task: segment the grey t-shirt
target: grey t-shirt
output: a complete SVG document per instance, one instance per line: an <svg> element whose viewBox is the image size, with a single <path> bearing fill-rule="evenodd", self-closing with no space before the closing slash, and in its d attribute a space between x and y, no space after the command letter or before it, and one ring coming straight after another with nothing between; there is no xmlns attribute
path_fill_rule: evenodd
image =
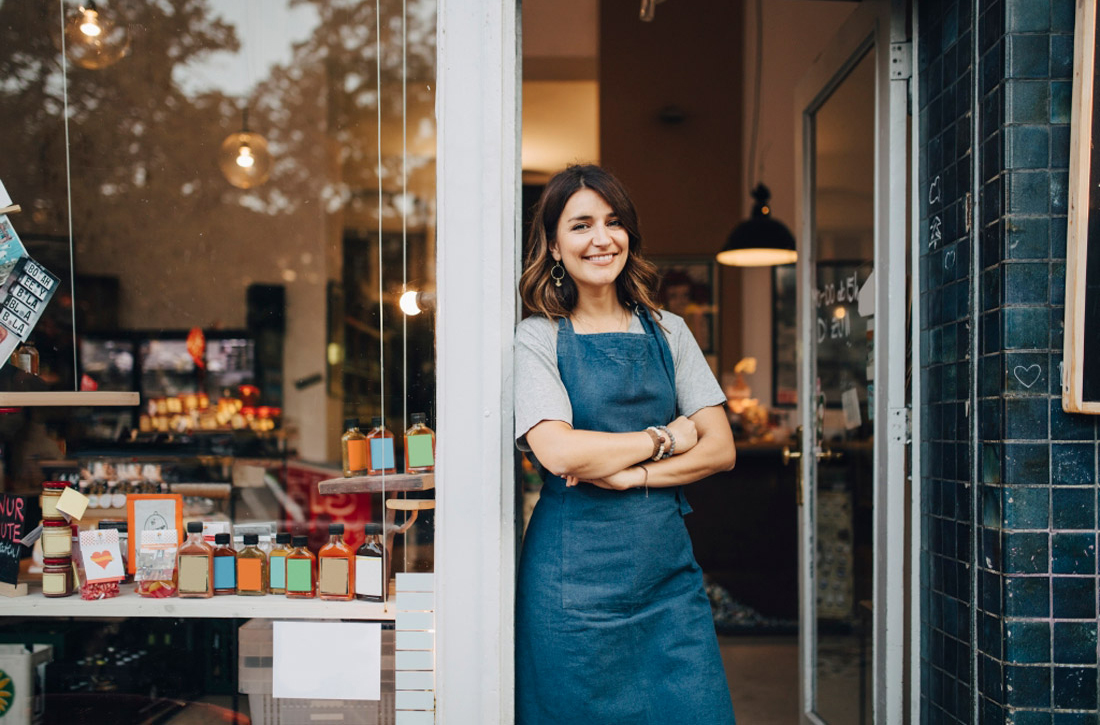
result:
<svg viewBox="0 0 1100 725"><path fill-rule="evenodd" d="M521 321L516 329L514 367L515 395L515 435L519 449L529 451L525 438L528 431L543 420L559 420L572 425L572 408L568 393L559 374L557 356L558 321L537 315ZM677 408L680 415L690 416L705 407L725 404L726 397L711 371L698 345L682 318L668 311L661 311L660 323L668 330L664 333L673 356L676 382ZM633 314L628 332L645 334L640 318Z"/></svg>

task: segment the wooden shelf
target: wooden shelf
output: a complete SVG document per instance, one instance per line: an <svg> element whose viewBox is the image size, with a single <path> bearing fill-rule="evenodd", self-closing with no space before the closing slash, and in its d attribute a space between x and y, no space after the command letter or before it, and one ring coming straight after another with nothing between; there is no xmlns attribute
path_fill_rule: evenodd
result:
<svg viewBox="0 0 1100 725"><path fill-rule="evenodd" d="M399 492L422 491L434 489L434 472L423 474L397 474L381 476L365 476L322 480L318 484L319 493L325 495L333 494Z"/></svg>
<svg viewBox="0 0 1100 725"><path fill-rule="evenodd" d="M42 595L40 583L31 581L29 595L9 598L0 597L0 616L115 618L120 617L320 619L348 619L378 621L394 621L396 608L394 602L380 603L357 601L326 601L318 599L289 599L282 595L250 596L226 595L205 599L182 599L177 597L160 599L142 597L134 592L134 584L121 584L123 592L116 598L90 601L81 600L79 593L63 598L48 598Z"/></svg>
<svg viewBox="0 0 1100 725"><path fill-rule="evenodd" d="M140 394L136 392L93 391L81 392L0 392L0 407L133 407L140 405Z"/></svg>

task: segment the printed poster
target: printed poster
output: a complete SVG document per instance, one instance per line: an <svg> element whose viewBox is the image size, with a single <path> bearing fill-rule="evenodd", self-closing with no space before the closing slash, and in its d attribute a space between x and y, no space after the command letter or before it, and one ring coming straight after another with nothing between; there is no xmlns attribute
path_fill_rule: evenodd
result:
<svg viewBox="0 0 1100 725"><path fill-rule="evenodd" d="M58 287L60 280L30 257L6 215L0 215L0 365L6 363L17 346L28 338Z"/></svg>

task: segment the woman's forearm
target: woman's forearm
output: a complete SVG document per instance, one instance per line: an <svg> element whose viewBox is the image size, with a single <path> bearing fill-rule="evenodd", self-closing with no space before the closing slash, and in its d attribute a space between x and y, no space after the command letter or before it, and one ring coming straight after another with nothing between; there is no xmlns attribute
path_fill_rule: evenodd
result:
<svg viewBox="0 0 1100 725"><path fill-rule="evenodd" d="M649 459L653 452L653 438L644 430L626 433L610 433L573 429L561 421L543 421L529 431L526 437L529 445L541 464L552 473L561 477L572 476L583 479L601 478Z"/></svg>
<svg viewBox="0 0 1100 725"><path fill-rule="evenodd" d="M716 473L732 469L736 460L736 450L732 439L722 440L715 436L702 436L694 448L684 454L654 462L641 462L647 472L647 479L643 476L643 484L652 487L665 487L689 484Z"/></svg>

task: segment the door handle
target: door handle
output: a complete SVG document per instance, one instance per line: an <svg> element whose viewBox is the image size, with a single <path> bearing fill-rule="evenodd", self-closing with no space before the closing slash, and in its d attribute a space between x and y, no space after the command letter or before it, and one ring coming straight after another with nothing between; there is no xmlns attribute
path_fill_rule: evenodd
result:
<svg viewBox="0 0 1100 725"><path fill-rule="evenodd" d="M790 446L784 446L781 453L782 459L784 466L790 465L791 461L800 459L802 455L801 450L796 449L792 450ZM796 503L800 508L803 504L803 493L801 467L797 465L795 470L796 480Z"/></svg>

